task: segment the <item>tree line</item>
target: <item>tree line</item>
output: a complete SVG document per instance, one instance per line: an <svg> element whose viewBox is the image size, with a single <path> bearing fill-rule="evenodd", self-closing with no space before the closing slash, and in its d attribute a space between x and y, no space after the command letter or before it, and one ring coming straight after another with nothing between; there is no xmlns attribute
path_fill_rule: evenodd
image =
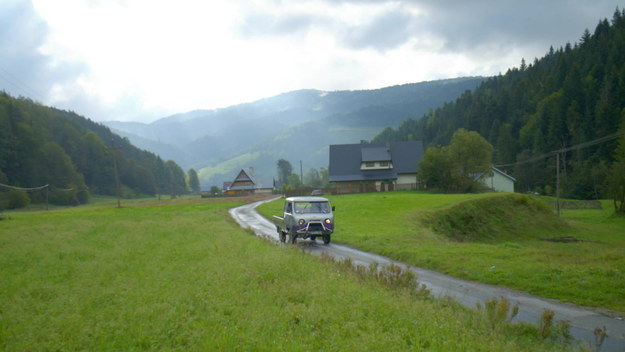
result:
<svg viewBox="0 0 625 352"><path fill-rule="evenodd" d="M283 191L298 189L303 187L322 188L326 188L330 187L328 170L325 168L321 168L318 170L314 168L309 169L305 174L300 174L293 172L293 168L290 162L284 159L279 159L276 164L278 176L279 188Z"/></svg>
<svg viewBox="0 0 625 352"><path fill-rule="evenodd" d="M493 162L517 179L516 190L553 194L556 182L556 157L536 158L542 155L607 136L625 128L625 12L617 9L611 21L601 19L592 34L586 29L578 43L568 44L557 50L551 48L545 56L529 64L522 60L519 67L485 81L475 91L467 91L458 99L417 119L408 119L396 128L387 128L375 137L373 142L380 143L405 140L423 140L427 146L448 145L455 131L461 128L477 132L493 145ZM624 161L618 139L614 138L605 142L582 148L574 148L561 154L560 169L562 196L584 199L608 198L625 182L625 176L618 176L619 163Z"/></svg>
<svg viewBox="0 0 625 352"><path fill-rule="evenodd" d="M26 98L15 98L4 92L0 92L0 183L10 187L0 188L0 207L15 207L31 201L40 202L48 201L53 204L66 205L75 205L87 203L91 194L129 196L164 194L177 195L187 193L191 189L199 192L199 184L195 171L190 170L188 175L172 160L165 161L153 153L138 149L127 140L113 133L107 128L75 113L44 106ZM22 188L37 187L48 184L47 192L30 192L25 200ZM23 199L16 204L14 199Z"/></svg>

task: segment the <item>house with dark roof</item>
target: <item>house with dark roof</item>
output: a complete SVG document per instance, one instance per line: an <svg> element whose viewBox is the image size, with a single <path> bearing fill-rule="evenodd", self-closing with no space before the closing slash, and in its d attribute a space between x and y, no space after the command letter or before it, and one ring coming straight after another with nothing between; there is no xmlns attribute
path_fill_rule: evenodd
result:
<svg viewBox="0 0 625 352"><path fill-rule="evenodd" d="M405 141L403 142L392 142L385 145L381 144L368 144L364 143L356 144L330 145L329 181L335 183L338 189L346 192L355 191L379 191L385 188L394 189L406 189L415 188L417 183L416 177L418 170L418 162L422 159L424 152L422 141Z"/></svg>

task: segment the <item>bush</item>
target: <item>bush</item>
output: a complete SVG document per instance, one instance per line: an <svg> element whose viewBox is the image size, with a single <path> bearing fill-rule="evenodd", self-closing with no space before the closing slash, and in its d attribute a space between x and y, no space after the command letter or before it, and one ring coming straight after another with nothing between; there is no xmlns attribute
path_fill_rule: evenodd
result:
<svg viewBox="0 0 625 352"><path fill-rule="evenodd" d="M562 228L567 225L560 219L544 203L525 195L517 194L503 194L496 196L469 200L457 203L448 208L437 210L425 215L422 220L426 225L431 227L436 232L461 242L465 241L516 240L534 232L530 228Z"/></svg>
<svg viewBox="0 0 625 352"><path fill-rule="evenodd" d="M26 207L31 201L28 195L25 191L13 189L8 192L8 204L7 209L16 209Z"/></svg>

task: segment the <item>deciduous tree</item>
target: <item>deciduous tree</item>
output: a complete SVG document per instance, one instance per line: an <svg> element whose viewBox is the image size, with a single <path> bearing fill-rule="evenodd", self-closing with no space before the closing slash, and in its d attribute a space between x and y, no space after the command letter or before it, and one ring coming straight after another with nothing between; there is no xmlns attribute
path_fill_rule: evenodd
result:
<svg viewBox="0 0 625 352"><path fill-rule="evenodd" d="M493 147L482 137L477 132L458 129L452 137L451 144L445 147L432 147L427 149L422 160L419 164L419 180L425 183L427 187L452 192L465 192L478 190L479 186L477 179L481 176L491 173Z"/></svg>

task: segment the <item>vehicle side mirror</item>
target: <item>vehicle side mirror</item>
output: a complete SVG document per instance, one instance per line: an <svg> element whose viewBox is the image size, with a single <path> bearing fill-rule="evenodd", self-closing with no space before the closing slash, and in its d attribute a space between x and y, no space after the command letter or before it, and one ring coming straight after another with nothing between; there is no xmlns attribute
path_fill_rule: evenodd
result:
<svg viewBox="0 0 625 352"><path fill-rule="evenodd" d="M335 206L332 206L332 211L335 211Z"/></svg>

